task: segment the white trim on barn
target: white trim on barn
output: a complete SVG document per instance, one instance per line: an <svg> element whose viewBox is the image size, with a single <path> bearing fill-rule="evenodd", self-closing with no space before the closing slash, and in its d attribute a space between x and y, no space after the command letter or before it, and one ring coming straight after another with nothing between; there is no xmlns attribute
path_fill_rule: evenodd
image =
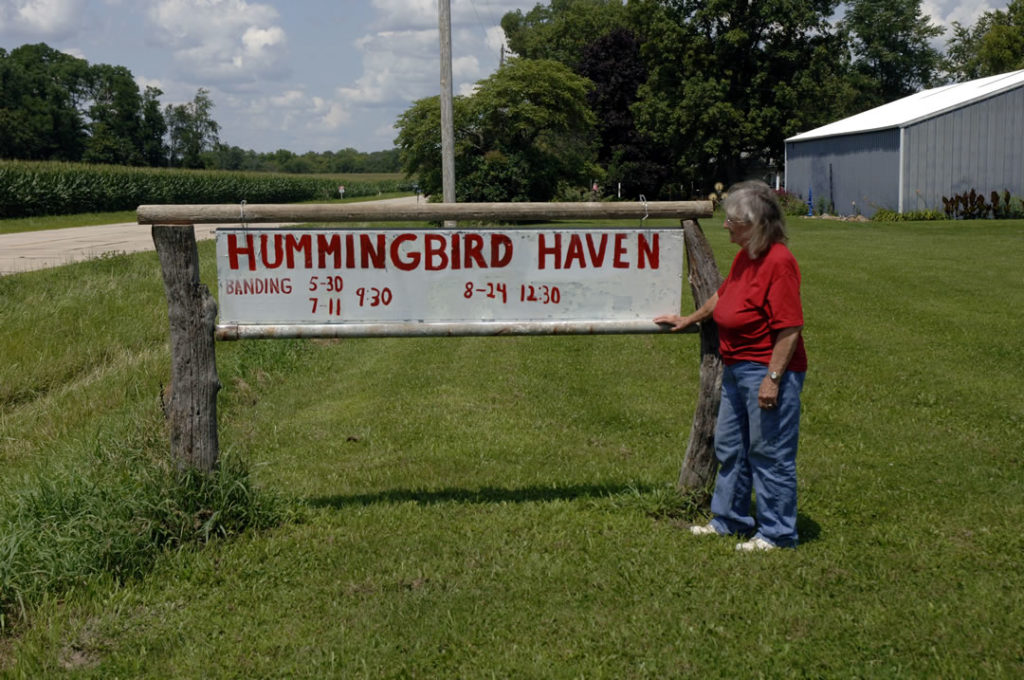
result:
<svg viewBox="0 0 1024 680"><path fill-rule="evenodd" d="M812 191L817 207L830 204L840 214L862 213L870 215L879 209L904 210L941 209L941 197L974 188L985 193L1007 189L1017 196L1024 194L1024 70L930 89L786 139L786 186L789 191L805 198Z"/></svg>

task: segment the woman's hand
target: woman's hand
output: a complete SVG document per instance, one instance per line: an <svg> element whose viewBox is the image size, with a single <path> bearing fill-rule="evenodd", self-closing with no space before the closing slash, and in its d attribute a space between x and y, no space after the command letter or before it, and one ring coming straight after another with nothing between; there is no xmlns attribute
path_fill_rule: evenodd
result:
<svg viewBox="0 0 1024 680"><path fill-rule="evenodd" d="M670 330L674 332L681 331L694 323L689 317L685 317L675 314L666 314L654 318L653 322L660 324L666 324L671 326Z"/></svg>
<svg viewBox="0 0 1024 680"><path fill-rule="evenodd" d="M717 291L705 301L703 305L692 314L685 317L675 314L665 314L654 318L654 322L660 324L667 324L671 326L670 330L674 332L680 331L696 323L700 323L712 318L714 310L717 304L719 297Z"/></svg>
<svg viewBox="0 0 1024 680"><path fill-rule="evenodd" d="M759 388L758 397L759 408L768 410L776 408L778 404L779 385L766 374Z"/></svg>

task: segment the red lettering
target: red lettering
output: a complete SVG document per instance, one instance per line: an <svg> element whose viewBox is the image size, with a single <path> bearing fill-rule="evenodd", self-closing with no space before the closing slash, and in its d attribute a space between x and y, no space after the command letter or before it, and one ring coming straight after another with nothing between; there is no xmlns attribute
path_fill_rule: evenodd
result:
<svg viewBox="0 0 1024 680"><path fill-rule="evenodd" d="M456 233L451 235L451 263L453 271L461 268L461 238L460 234Z"/></svg>
<svg viewBox="0 0 1024 680"><path fill-rule="evenodd" d="M493 234L491 240L491 261L490 266L494 268L499 268L507 266L512 259L513 249L511 238L504 234Z"/></svg>
<svg viewBox="0 0 1024 680"><path fill-rule="evenodd" d="M355 235L349 232L345 237L346 261L346 269L355 269Z"/></svg>
<svg viewBox="0 0 1024 680"><path fill-rule="evenodd" d="M239 248L237 240L237 234L228 234L228 245L229 265L231 270L237 270L239 267L238 259L239 255L248 255L248 270L255 271L256 265L255 253L252 234L245 234L246 248Z"/></svg>
<svg viewBox="0 0 1024 680"><path fill-rule="evenodd" d="M538 251L538 269L546 269L546 259L549 255L553 257L556 269L561 269L561 234L556 233L554 236L554 245L550 247L546 246L545 234L539 234Z"/></svg>
<svg viewBox="0 0 1024 680"><path fill-rule="evenodd" d="M329 237L323 234L317 234L318 267L322 269L326 268L326 260L329 255L333 255L333 269L339 269L341 266L341 255L342 255L340 235L335 233Z"/></svg>
<svg viewBox="0 0 1024 680"><path fill-rule="evenodd" d="M645 269L649 261L651 269L659 269L660 261L660 256L659 235L656 233L652 235L654 244L650 244L644 234L640 234L638 240L639 256L638 269Z"/></svg>
<svg viewBox="0 0 1024 680"><path fill-rule="evenodd" d="M294 269L295 263L295 255L296 251L304 252L304 265L307 269L312 268L313 257L312 248L312 239L310 234L304 234L296 239L295 234L288 234L285 241L286 247L287 265L289 269Z"/></svg>
<svg viewBox="0 0 1024 680"><path fill-rule="evenodd" d="M386 234L377 234L376 244L376 248L369 234L360 234L361 268L366 269L372 267L377 269L381 269L385 268L386 258ZM396 252L392 246L392 253Z"/></svg>
<svg viewBox="0 0 1024 680"><path fill-rule="evenodd" d="M445 269L448 265L448 257L445 251L445 240L443 236L438 234L427 234L424 238L425 243L424 247L425 253L425 268L429 271L436 271Z"/></svg>
<svg viewBox="0 0 1024 680"><path fill-rule="evenodd" d="M274 234L273 238L274 244L273 250L276 257L272 262L268 258L271 250L268 246L268 234L260 234L260 245L263 265L269 269L275 269L281 266L284 260L284 256L283 239L281 234Z"/></svg>
<svg viewBox="0 0 1024 680"><path fill-rule="evenodd" d="M621 233L615 235L614 253L613 260L613 267L617 269L624 269L629 268L629 263L621 259L629 253L624 242L629 235Z"/></svg>
<svg viewBox="0 0 1024 680"><path fill-rule="evenodd" d="M474 261L479 268L486 268L487 265L482 254L482 250L484 244L482 235L473 233L474 234L466 234L465 238L466 244L464 264L465 268L472 268Z"/></svg>
<svg viewBox="0 0 1024 680"><path fill-rule="evenodd" d="M586 236L587 245L592 265L599 268L603 265L607 244L608 235L604 233L600 235L599 244L599 248L595 249L595 245L592 234L588 233Z"/></svg>
<svg viewBox="0 0 1024 680"><path fill-rule="evenodd" d="M407 241L414 241L417 237L413 234L405 233L395 237L391 244L390 253L392 261L397 268L404 271L410 271L416 268L419 264L421 258L421 254L414 250L408 253L408 260L403 261L400 256L400 248L401 244Z"/></svg>
<svg viewBox="0 0 1024 680"><path fill-rule="evenodd" d="M229 295L239 295L290 294L293 290L290 278L257 278L255 279L229 280L225 281L225 292Z"/></svg>
<svg viewBox="0 0 1024 680"><path fill-rule="evenodd" d="M565 260L563 267L567 269L571 268L573 260L578 261L580 268L586 268L586 262L584 258L584 254L582 240L578 234L571 234Z"/></svg>

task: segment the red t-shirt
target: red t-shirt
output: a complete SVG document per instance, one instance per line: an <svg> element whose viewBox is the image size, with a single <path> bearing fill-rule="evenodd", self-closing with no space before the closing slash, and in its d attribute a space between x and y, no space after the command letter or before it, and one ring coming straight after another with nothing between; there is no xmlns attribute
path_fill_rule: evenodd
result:
<svg viewBox="0 0 1024 680"><path fill-rule="evenodd" d="M718 291L719 299L712 316L718 327L720 350L724 363L732 364L742 361L751 361L768 365L778 330L804 325L800 295L800 272L795 258L785 244L775 243L759 258L752 260L744 247L737 253L727 277ZM802 334L787 370L800 372L808 369Z"/></svg>

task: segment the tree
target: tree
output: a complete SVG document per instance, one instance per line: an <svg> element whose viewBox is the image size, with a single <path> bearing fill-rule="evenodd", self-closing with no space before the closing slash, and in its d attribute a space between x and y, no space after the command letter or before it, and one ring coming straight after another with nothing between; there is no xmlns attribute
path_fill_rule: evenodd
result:
<svg viewBox="0 0 1024 680"><path fill-rule="evenodd" d="M850 46L855 82L863 100L863 110L904 97L937 83L943 62L942 54L931 45L932 39L942 35L945 29L933 24L922 12L919 0L853 0L839 25Z"/></svg>
<svg viewBox="0 0 1024 680"><path fill-rule="evenodd" d="M589 83L560 63L548 60L513 59L489 78L479 83L477 91L469 97L456 97L453 103L456 161L456 196L458 201L546 201L556 196L566 186L586 184L588 175L593 172L596 149L595 119L586 102ZM441 191L440 112L439 97L416 101L399 119L396 143L400 150L405 173L417 176L424 193L438 195Z"/></svg>
<svg viewBox="0 0 1024 680"><path fill-rule="evenodd" d="M1011 0L1005 11L997 10L984 13L973 27L968 28L955 21L953 25L953 36L947 44L947 54L949 65L949 74L954 80L963 81L1024 69L1024 0Z"/></svg>
<svg viewBox="0 0 1024 680"><path fill-rule="evenodd" d="M42 160L80 160L86 142L86 125L81 110L82 102L88 97L89 67L87 62L39 43L21 46L8 53L0 48L0 157Z"/></svg>
<svg viewBox="0 0 1024 680"><path fill-rule="evenodd" d="M204 88L200 88L191 102L179 105L168 105L165 110L165 117L168 127L170 160L172 164L187 168L204 168L202 157L203 151L212 150L219 141L218 135L220 127L212 117L213 102L209 97L209 92Z"/></svg>
<svg viewBox="0 0 1024 680"><path fill-rule="evenodd" d="M579 63L585 46L597 38L617 28L627 27L628 23L627 11L621 0L552 0L548 6L538 4L525 15L519 10L505 14L500 22L511 50L522 57L530 59L554 59L575 69Z"/></svg>
<svg viewBox="0 0 1024 680"><path fill-rule="evenodd" d="M843 84L842 44L827 22L836 7L836 0L783 0L755 3L744 0L636 0L630 4L635 29L642 40L641 53L648 69L647 79L639 88L637 101L632 108L639 132L656 141L675 162L673 174L683 196L706 192L716 182L729 183L781 167L785 137L830 121L837 111L848 104L848 95Z"/></svg>
<svg viewBox="0 0 1024 680"><path fill-rule="evenodd" d="M92 103L88 110L90 121L88 126L90 134L81 160L87 162L132 165L139 165L144 162L143 149L143 100L131 72L123 66L112 66L103 64L90 67L90 94Z"/></svg>
<svg viewBox="0 0 1024 680"><path fill-rule="evenodd" d="M642 195L656 198L670 173L671 164L662 147L636 129L635 119L631 108L636 101L639 87L647 78L647 69L641 58L639 40L634 32L626 28L616 28L585 46L578 67L578 72L592 81L594 85L588 96L588 102L596 117L601 141L597 160L606 170L605 183L613 188L621 185L623 196L636 198Z"/></svg>
<svg viewBox="0 0 1024 680"><path fill-rule="evenodd" d="M144 163L149 166L156 167L166 164L167 160L167 148L164 142L164 138L167 133L167 124L160 107L159 97L164 93L159 89L152 86L147 86L142 96L140 140L141 147L140 152Z"/></svg>

